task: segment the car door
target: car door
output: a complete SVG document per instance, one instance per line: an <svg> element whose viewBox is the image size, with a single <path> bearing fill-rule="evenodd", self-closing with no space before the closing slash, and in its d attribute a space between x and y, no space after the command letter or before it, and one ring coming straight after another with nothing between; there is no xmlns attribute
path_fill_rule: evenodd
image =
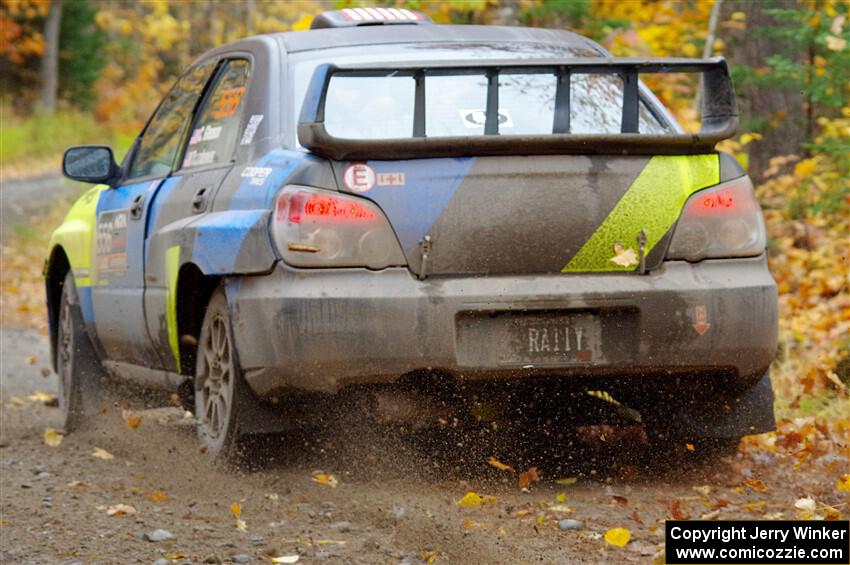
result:
<svg viewBox="0 0 850 565"><path fill-rule="evenodd" d="M152 346L144 319L143 297L144 287L144 248L150 205L173 171L189 129L194 110L215 67L214 61L194 66L182 76L162 101L135 144L124 180L118 186L102 192L97 207L96 234L94 246L95 257L92 290L93 313L97 334L107 359L147 366L161 366L159 355Z"/></svg>
<svg viewBox="0 0 850 565"><path fill-rule="evenodd" d="M183 142L181 165L172 178L168 179L157 193L153 202L149 222L149 233L146 243L146 267L145 312L148 331L162 356L165 369L179 372L179 350L174 295L181 250L186 253L185 258L204 267L204 261L211 258L195 256L193 242L185 239L184 228L209 212L211 202L223 180L233 168L233 159L242 126L246 96L251 74L251 63L245 58L225 58L221 63L195 115L188 138Z"/></svg>

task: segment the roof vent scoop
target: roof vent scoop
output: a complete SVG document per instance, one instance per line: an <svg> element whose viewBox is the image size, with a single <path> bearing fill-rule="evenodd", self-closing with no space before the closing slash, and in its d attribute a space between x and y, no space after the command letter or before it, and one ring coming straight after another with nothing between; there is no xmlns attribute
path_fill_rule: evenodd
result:
<svg viewBox="0 0 850 565"><path fill-rule="evenodd" d="M432 20L426 15L420 12L404 8L368 7L358 7L325 12L315 17L311 25L311 29L352 27L374 25L400 25L433 24Z"/></svg>

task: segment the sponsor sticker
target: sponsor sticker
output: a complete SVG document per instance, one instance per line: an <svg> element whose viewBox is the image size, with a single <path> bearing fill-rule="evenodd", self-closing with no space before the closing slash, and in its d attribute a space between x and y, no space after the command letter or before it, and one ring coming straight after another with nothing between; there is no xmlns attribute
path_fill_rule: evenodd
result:
<svg viewBox="0 0 850 565"><path fill-rule="evenodd" d="M123 273L127 268L127 261L126 252L127 242L128 210L121 210L100 213L96 227L96 249L97 257L96 268L99 273L105 275L112 273Z"/></svg>
<svg viewBox="0 0 850 565"><path fill-rule="evenodd" d="M486 120L486 110L480 109L460 109L459 114L464 126L468 129L484 128ZM507 109L499 109L498 114L498 122L499 128L510 128L514 127L513 121Z"/></svg>
<svg viewBox="0 0 850 565"><path fill-rule="evenodd" d="M391 173L378 173L376 177L376 184L384 186L404 186L406 183L405 173L401 172L393 172Z"/></svg>
<svg viewBox="0 0 850 565"><path fill-rule="evenodd" d="M262 186L267 178L271 174L273 169L269 167L245 167L241 174L241 178L250 178L250 185L255 186Z"/></svg>
<svg viewBox="0 0 850 565"><path fill-rule="evenodd" d="M264 118L264 114L254 114L249 119L248 123L247 123L240 142L240 145L247 145L251 144L258 128Z"/></svg>
<svg viewBox="0 0 850 565"><path fill-rule="evenodd" d="M368 165L364 163L356 163L351 165L345 170L343 179L346 187L353 192L358 193L362 193L367 192L375 186L376 182L376 175L373 169Z"/></svg>

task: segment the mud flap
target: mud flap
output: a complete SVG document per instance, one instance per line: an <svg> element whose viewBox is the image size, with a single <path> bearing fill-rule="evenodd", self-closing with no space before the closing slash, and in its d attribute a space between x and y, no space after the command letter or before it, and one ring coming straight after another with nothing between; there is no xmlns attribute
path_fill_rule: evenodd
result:
<svg viewBox="0 0 850 565"><path fill-rule="evenodd" d="M718 393L714 396L694 397L691 402L681 403L668 418L667 429L677 436L688 439L705 438L733 438L776 430L773 406L774 398L769 373L767 372L755 384L739 392L726 394ZM711 398L711 402L706 402L705 398Z"/></svg>

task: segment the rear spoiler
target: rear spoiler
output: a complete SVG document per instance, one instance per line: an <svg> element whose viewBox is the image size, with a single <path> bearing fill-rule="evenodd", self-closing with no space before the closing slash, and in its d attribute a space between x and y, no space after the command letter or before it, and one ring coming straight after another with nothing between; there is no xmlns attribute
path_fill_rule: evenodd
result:
<svg viewBox="0 0 850 565"><path fill-rule="evenodd" d="M395 159L426 157L527 154L695 154L711 152L717 142L735 136L738 120L734 91L725 58L716 57L707 59L664 58L654 59L624 58L581 58L498 61L452 61L346 65L323 64L316 68L306 94L298 125L299 143L314 153L338 160ZM335 137L326 130L324 120L327 91L333 76L388 76L414 76L415 84L414 123L410 138L378 139L352 139ZM638 133L640 92L638 76L647 73L682 73L703 73L702 114L701 130L695 134L642 134ZM486 74L488 81L484 135L440 137L427 137L425 123L425 82L429 75ZM550 73L557 76L552 134L510 135L499 134L498 121L499 73ZM570 75L579 73L620 75L624 85L621 134L570 134Z"/></svg>

